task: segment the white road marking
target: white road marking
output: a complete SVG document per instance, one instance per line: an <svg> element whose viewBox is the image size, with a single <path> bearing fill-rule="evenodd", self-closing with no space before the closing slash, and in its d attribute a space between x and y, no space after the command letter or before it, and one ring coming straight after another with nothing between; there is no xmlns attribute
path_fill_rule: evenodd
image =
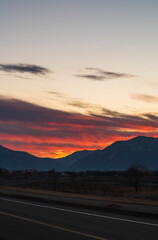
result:
<svg viewBox="0 0 158 240"><path fill-rule="evenodd" d="M113 217L102 215L96 214L85 212L68 209L55 207L45 205L37 204L21 201L9 199L0 197L0 200L11 202L23 204L37 207L45 208L55 210L67 212L78 214L89 216L101 218L120 221L126 222L139 224L151 226L158 227L158 224L147 222L138 221L129 219L121 218L117 217Z"/></svg>

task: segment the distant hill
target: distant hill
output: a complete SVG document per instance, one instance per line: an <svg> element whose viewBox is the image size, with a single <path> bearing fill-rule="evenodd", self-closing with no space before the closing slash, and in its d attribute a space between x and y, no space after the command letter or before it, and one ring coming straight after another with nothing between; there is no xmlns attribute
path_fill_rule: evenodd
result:
<svg viewBox="0 0 158 240"><path fill-rule="evenodd" d="M154 170L158 169L158 138L140 136L126 141L119 141L115 142L109 146L102 150L89 151L87 150L75 152L70 155L63 158L58 159L44 158L39 158L25 152L11 150L4 147L0 145L0 167L5 168L9 170L21 170L34 168L45 171L53 169L59 171L67 171L65 170L73 171L77 171L98 170L102 171L107 170L107 171L114 170L125 170L133 164L141 164L146 165L148 169Z"/></svg>
<svg viewBox="0 0 158 240"><path fill-rule="evenodd" d="M9 170L22 170L35 168L35 169L43 171L52 170L62 171L69 170L69 165L70 167L72 163L74 163L80 159L89 155L94 151L83 150L85 151L79 151L72 153L72 154L65 157L56 159L46 158L40 158L30 154L26 152L17 151L11 150L2 146L0 146L0 167L5 168Z"/></svg>
<svg viewBox="0 0 158 240"><path fill-rule="evenodd" d="M146 165L146 167L152 170L158 169L158 138L146 137L142 136L138 136L138 137L125 141L118 141L107 147L105 149L96 151L92 154L79 160L75 163L71 165L71 169L74 171L97 170L124 170L131 166L133 164L142 164Z"/></svg>
<svg viewBox="0 0 158 240"><path fill-rule="evenodd" d="M58 162L66 164L68 166L70 166L82 158L86 157L95 152L96 151L84 150L82 151L77 151L67 156L62 158L58 158L58 160L57 158Z"/></svg>
<svg viewBox="0 0 158 240"><path fill-rule="evenodd" d="M25 152L18 151L14 151L6 148L2 146L0 146L0 167L5 168L9 170L21 170L30 169L34 168L40 170L48 170L55 169L59 171L61 171L64 166L64 164L61 165L57 160L49 158L39 158L33 155L29 154Z"/></svg>

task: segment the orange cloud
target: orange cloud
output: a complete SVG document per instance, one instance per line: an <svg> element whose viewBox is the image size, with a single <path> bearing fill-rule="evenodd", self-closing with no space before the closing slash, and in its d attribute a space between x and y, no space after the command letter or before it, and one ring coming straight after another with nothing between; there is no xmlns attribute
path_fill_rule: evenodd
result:
<svg viewBox="0 0 158 240"><path fill-rule="evenodd" d="M89 149L89 150L102 149L116 140L121 140L126 139L140 135L153 136L158 136L158 115L149 113L141 115L130 115L111 111L105 108L102 115L92 114L88 116L80 114L56 110L43 107L30 103L21 101L16 99L12 99L0 98L0 144L12 149L26 151L35 155L43 157L50 157L55 158L64 156L78 150Z"/></svg>

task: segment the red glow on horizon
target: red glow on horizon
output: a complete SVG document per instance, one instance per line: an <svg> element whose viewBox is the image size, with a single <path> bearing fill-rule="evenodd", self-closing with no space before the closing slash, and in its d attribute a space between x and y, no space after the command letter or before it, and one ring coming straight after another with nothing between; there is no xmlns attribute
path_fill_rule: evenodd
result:
<svg viewBox="0 0 158 240"><path fill-rule="evenodd" d="M70 154L76 151L103 149L109 145L116 141L126 140L141 135L154 137L158 136L158 114L153 114L135 115L125 114L109 110L102 115L91 114L86 116L86 115L52 109L14 99L0 99L0 108L1 112L0 119L0 144L8 148L15 150L25 151L31 154L41 157L59 158Z"/></svg>
<svg viewBox="0 0 158 240"><path fill-rule="evenodd" d="M26 139L19 139L19 138L15 136L10 143L7 143L3 145L3 146L16 151L24 151L29 153L38 157L55 158L61 158L71 154L76 151L89 150L103 149L111 144L116 141L123 141L137 136L128 137L114 136L110 138L106 138L102 139L96 143L97 142L88 141L82 142L78 141L75 142L73 148L68 142L66 147L58 147L58 144L54 145L52 141L49 144L49 140L46 145L46 143L40 139L39 142L37 141L33 143L30 138ZM17 142L19 143L17 145L16 140L21 140ZM158 135L156 135L152 137L158 137ZM1 136L0 140L2 140L3 137ZM73 139L70 140L73 141ZM22 143L25 142L25 144Z"/></svg>

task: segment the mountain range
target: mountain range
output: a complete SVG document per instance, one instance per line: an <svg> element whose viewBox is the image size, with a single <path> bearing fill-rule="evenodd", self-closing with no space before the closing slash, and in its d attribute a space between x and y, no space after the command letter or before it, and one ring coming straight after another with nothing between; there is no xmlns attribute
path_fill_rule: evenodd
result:
<svg viewBox="0 0 158 240"><path fill-rule="evenodd" d="M140 136L124 141L117 141L102 150L98 150L90 151L87 150L75 152L63 158L54 159L48 158L40 158L25 152L11 150L0 145L0 167L5 168L9 170L22 170L35 168L36 169L42 171L52 170L53 169L57 171L82 171L93 170L106 171L116 170L120 171L125 170L133 164L140 164L144 165L149 169L154 170L158 169L158 138L148 137L143 136Z"/></svg>

